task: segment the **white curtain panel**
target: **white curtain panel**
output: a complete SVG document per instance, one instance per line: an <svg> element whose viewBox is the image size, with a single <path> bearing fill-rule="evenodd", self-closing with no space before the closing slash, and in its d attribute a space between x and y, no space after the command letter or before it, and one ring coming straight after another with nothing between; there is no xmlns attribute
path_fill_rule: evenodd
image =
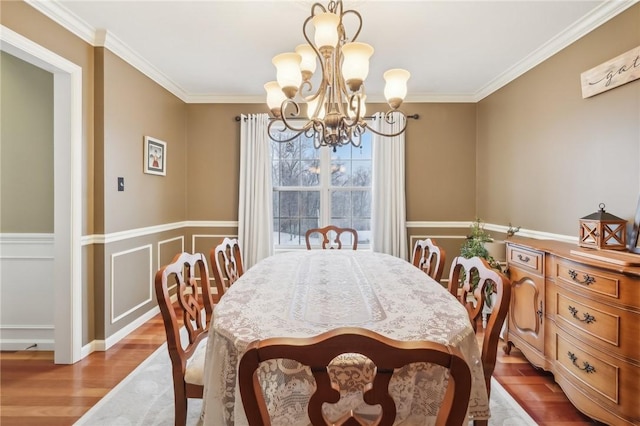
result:
<svg viewBox="0 0 640 426"><path fill-rule="evenodd" d="M372 191L372 251L389 254L407 260L406 217L405 182L405 133L391 138L383 137L373 134L373 168ZM394 113L394 123L390 124L385 121L383 113L374 114L374 129L388 134L397 132L403 127L406 119L398 113Z"/></svg>
<svg viewBox="0 0 640 426"><path fill-rule="evenodd" d="M241 115L239 201L238 224L238 239L242 252L244 270L248 269L255 264L273 253L273 223L272 196L271 145L267 134L268 114Z"/></svg>

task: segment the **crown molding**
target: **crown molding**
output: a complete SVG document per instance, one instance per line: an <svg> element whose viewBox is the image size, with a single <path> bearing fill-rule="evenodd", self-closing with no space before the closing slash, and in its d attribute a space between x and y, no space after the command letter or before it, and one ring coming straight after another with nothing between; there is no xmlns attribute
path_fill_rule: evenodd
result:
<svg viewBox="0 0 640 426"><path fill-rule="evenodd" d="M588 14L561 33L537 49L524 59L508 69L495 79L485 86L473 96L474 102L478 102L501 88L584 36L609 20L635 4L640 0L611 0L603 3Z"/></svg>
<svg viewBox="0 0 640 426"><path fill-rule="evenodd" d="M462 93L447 93L435 95L431 94L409 94L402 104L409 103L475 103L475 95ZM387 103L386 99L381 96L377 102L383 103Z"/></svg>
<svg viewBox="0 0 640 426"><path fill-rule="evenodd" d="M208 94L187 94L184 102L196 104L208 103L245 104L265 104L265 108L266 110L265 96L251 95L230 95Z"/></svg>
<svg viewBox="0 0 640 426"><path fill-rule="evenodd" d="M264 97L257 95L242 95L190 94L121 41L107 31L95 29L76 15L70 12L56 0L25 0L25 2L91 45L105 47L186 103L264 103ZM640 0L611 0L603 3L580 20L536 50L530 55L504 72L475 93L460 93L435 95L423 94L412 94L404 103L476 103L498 90L607 21L635 4ZM383 102L384 99L377 100L373 98L369 102Z"/></svg>
<svg viewBox="0 0 640 426"><path fill-rule="evenodd" d="M95 32L100 35L95 39L100 42L102 46L108 49L142 73L173 94L184 102L188 103L187 101L188 95L181 87L127 45L110 32L105 30L100 30Z"/></svg>
<svg viewBox="0 0 640 426"><path fill-rule="evenodd" d="M28 4L35 9L91 45L95 46L95 36L96 30L90 25L76 15L70 12L57 1L29 0L23 0Z"/></svg>
<svg viewBox="0 0 640 426"><path fill-rule="evenodd" d="M69 11L56 0L25 0L26 3L94 47L105 47L142 73L183 101L187 103L187 92L127 45L106 30L94 28L81 18Z"/></svg>

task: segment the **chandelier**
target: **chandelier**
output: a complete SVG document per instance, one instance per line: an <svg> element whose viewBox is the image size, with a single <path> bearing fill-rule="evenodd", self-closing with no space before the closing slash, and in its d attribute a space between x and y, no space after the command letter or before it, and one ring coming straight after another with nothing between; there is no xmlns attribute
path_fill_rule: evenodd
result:
<svg viewBox="0 0 640 426"><path fill-rule="evenodd" d="M277 70L277 80L264 85L267 95L267 104L274 118L268 125L268 134L271 139L278 142L290 142L303 133L314 141L315 148L330 146L335 151L336 147L349 144L360 146L360 137L367 129L381 136L390 137L399 135L406 130L406 115L398 110L407 93L407 82L411 73L402 69L392 69L384 73L385 85L384 94L390 108L384 115L384 120L391 125L395 122L394 111L404 117L402 128L394 133L383 133L367 125L365 118L366 110L366 95L364 83L369 71L369 60L374 50L372 46L356 41L362 27L362 16L355 10L343 10L343 2L339 0L329 2L326 8L321 3L313 3L311 14L303 23L303 34L307 43L296 47L295 52L278 54L272 61ZM355 21L356 29L352 37L348 37L343 20L348 15L348 22ZM318 62L321 66L321 77L315 79L318 88L314 91L314 75ZM306 121L302 121L300 103L306 103ZM308 31L311 23L314 28L314 41L312 42Z"/></svg>

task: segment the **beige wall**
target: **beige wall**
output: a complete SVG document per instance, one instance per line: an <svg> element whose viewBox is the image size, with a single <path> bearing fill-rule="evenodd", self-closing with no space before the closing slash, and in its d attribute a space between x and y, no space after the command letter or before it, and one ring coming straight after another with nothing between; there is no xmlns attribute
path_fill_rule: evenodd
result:
<svg viewBox="0 0 640 426"><path fill-rule="evenodd" d="M0 58L0 136L0 195L0 233L53 233L53 75L2 51Z"/></svg>
<svg viewBox="0 0 640 426"><path fill-rule="evenodd" d="M407 221L458 221L473 220L475 212L475 170L476 104L450 103L417 104L410 103L401 107L408 115L419 114L419 119L409 119L406 138ZM268 112L264 104L191 104L187 106L188 158L188 184L189 188L188 213L189 220L237 220L239 172L239 151L240 126L235 117L243 114ZM368 105L369 113L384 111L385 104Z"/></svg>
<svg viewBox="0 0 640 426"><path fill-rule="evenodd" d="M587 99L582 99L580 80L581 73L640 45L640 3L581 39L482 101L478 104L477 173L478 214L487 222L501 224L513 223L528 229L578 236L578 219L598 210L598 203L605 202L607 211L628 220L633 219L640 189L640 79Z"/></svg>
<svg viewBox="0 0 640 426"><path fill-rule="evenodd" d="M93 47L38 12L22 1L0 1L0 23L36 43L76 64L82 68L82 122L82 139L83 143L82 156L82 196L83 200L82 209L82 232L84 236L94 232L93 223L94 208L93 191L93 109L94 105L93 92Z"/></svg>
<svg viewBox="0 0 640 426"><path fill-rule="evenodd" d="M103 75L103 86L96 90L101 92L103 117L96 116L96 123L102 119L103 134L96 133L96 147L102 145L104 177L104 233L110 233L186 220L187 189L186 184L187 151L186 108L185 103L157 84L108 50L97 47L96 56L103 56L103 70L96 72ZM166 176L143 174L143 136L152 136L166 143ZM124 177L126 189L120 193L117 189L117 177Z"/></svg>
<svg viewBox="0 0 640 426"><path fill-rule="evenodd" d="M103 196L104 209L96 217L97 228L103 227L105 235L153 226L187 221L187 157L186 104L107 49L96 47L96 77L95 96L97 103L95 122L95 158L97 176L95 193ZM104 250L95 262L105 264L104 268L95 268L100 275L96 277L95 306L104 307L104 312L96 314L96 333L99 338L108 337L157 305L153 290L153 276L159 265L160 240L177 237L175 231L167 233L157 232L141 238L129 238L120 242L105 243ZM143 173L143 136L152 136L166 143L166 176L152 175ZM117 177L124 177L125 191L118 191ZM130 268L134 264L139 266L134 271Z"/></svg>
<svg viewBox="0 0 640 426"><path fill-rule="evenodd" d="M472 221L475 217L475 170L476 105L461 103L431 103L429 104L404 104L403 109L409 114L419 113L420 119L409 121L406 136L406 183L407 221Z"/></svg>
<svg viewBox="0 0 640 426"><path fill-rule="evenodd" d="M187 138L188 142L187 153L188 162L187 173L187 184L189 189L188 210L187 214L190 220L211 221L236 221L238 217L238 200L240 145L240 123L234 119L241 114L263 113L267 110L266 106L258 104L188 104L187 109Z"/></svg>

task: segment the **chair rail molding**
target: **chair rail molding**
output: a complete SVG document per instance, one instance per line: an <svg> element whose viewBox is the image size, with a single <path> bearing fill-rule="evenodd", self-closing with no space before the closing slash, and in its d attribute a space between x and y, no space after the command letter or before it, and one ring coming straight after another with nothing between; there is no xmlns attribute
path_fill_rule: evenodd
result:
<svg viewBox="0 0 640 426"><path fill-rule="evenodd" d="M406 229L417 228L469 228L473 222L470 221L406 221ZM578 243L578 236L571 236L521 228L518 232L519 237L520 236L538 239L548 239L573 243ZM497 224L485 223L483 227L487 230L506 234L510 226L501 225ZM437 238L439 236L435 235L433 236Z"/></svg>
<svg viewBox="0 0 640 426"><path fill-rule="evenodd" d="M235 221L184 221L133 229L105 234L95 234L83 236L81 242L82 246L97 244L107 244L111 243L158 233L162 232L175 230L188 227L234 228L237 228L239 222Z"/></svg>

